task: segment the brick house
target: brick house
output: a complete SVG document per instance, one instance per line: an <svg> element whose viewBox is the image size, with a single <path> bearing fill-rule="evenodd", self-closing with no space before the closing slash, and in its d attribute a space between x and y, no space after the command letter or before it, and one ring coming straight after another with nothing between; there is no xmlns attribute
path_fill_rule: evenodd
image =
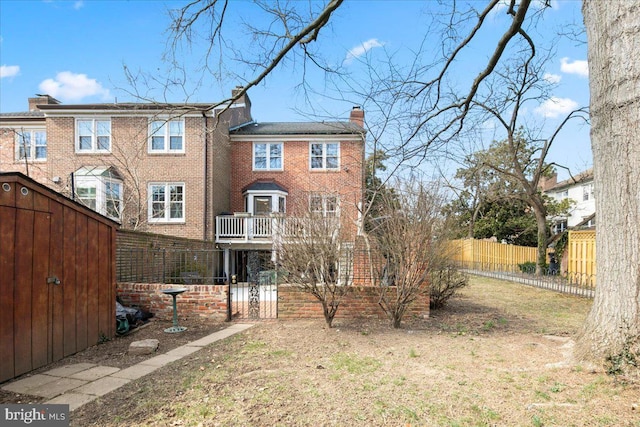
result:
<svg viewBox="0 0 640 427"><path fill-rule="evenodd" d="M364 111L354 106L348 122L274 123L261 123L251 122L229 129L232 163L230 201L231 211L216 218L216 243L225 249L225 271L235 271L242 282L248 279L246 266L254 262L268 266L276 229L274 224L279 223L281 231L286 234L292 223L306 212L310 211L323 217L339 220L342 231L355 241L360 221L359 215L364 193L364 161L365 151Z"/></svg>
<svg viewBox="0 0 640 427"><path fill-rule="evenodd" d="M363 201L364 129L364 112L357 107L352 110L349 121L313 123L256 123L251 117L251 103L247 95L230 104L212 110L210 104L125 103L97 104L63 104L47 94L29 98L29 112L0 113L0 172L18 171L120 223L122 228L210 241L225 249L225 274L245 270L248 253L267 254L271 249L273 237L271 227L274 212L287 216L295 214L293 206L308 206L312 209L345 222L355 237L357 229L358 205Z"/></svg>

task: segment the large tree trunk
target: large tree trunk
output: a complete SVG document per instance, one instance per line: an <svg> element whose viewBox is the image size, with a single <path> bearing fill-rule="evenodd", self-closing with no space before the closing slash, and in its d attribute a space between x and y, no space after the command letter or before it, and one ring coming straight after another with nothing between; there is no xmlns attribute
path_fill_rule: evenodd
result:
<svg viewBox="0 0 640 427"><path fill-rule="evenodd" d="M544 206L544 202L539 196L532 204L536 220L537 228L537 252L536 275L540 275L544 273L543 268L546 264L547 256L547 251L546 253L548 239L547 216L547 212Z"/></svg>
<svg viewBox="0 0 640 427"><path fill-rule="evenodd" d="M594 177L597 219L596 234L597 260L597 285L594 303L578 341L577 354L584 359L601 361L608 356L619 354L630 340L637 339L640 329L640 107L640 23L640 0L612 1L587 0L583 4L583 13L587 30L591 101L591 137L594 159Z"/></svg>

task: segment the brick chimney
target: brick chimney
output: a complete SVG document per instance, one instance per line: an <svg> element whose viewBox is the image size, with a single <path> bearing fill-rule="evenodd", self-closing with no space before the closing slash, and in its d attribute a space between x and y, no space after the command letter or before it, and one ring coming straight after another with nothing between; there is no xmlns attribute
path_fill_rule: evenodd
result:
<svg viewBox="0 0 640 427"><path fill-rule="evenodd" d="M542 176L539 181L538 188L539 186L540 190L544 192L553 187L557 184L557 173L554 172L549 178Z"/></svg>
<svg viewBox="0 0 640 427"><path fill-rule="evenodd" d="M352 122L364 128L364 110L363 110L358 106L354 106L350 114L350 122Z"/></svg>
<svg viewBox="0 0 640 427"><path fill-rule="evenodd" d="M44 94L36 94L36 97L28 98L29 112L36 111L38 105L57 105L61 103L61 102L54 98L48 95Z"/></svg>

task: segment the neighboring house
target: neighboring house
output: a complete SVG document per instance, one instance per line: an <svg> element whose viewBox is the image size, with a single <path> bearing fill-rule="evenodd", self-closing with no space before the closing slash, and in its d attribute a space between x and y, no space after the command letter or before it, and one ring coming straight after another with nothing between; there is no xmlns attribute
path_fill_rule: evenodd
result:
<svg viewBox="0 0 640 427"><path fill-rule="evenodd" d="M554 233L560 233L570 228L581 227L595 227L595 198L593 182L593 170L590 169L579 174L574 177L560 182L556 182L556 174L544 183L543 192L550 197L557 201L561 201L565 199L572 199L574 203L567 215L552 218Z"/></svg>
<svg viewBox="0 0 640 427"><path fill-rule="evenodd" d="M46 94L29 99L29 112L0 114L0 171L18 171L121 223L122 228L213 241L215 215L229 209L230 155L228 127L251 121L249 97L242 97L221 114L221 109L211 110L211 104L189 104L125 103L65 105Z"/></svg>
<svg viewBox="0 0 640 427"><path fill-rule="evenodd" d="M308 123L256 123L251 116L251 103L246 95L234 103L211 110L211 104L121 103L65 105L45 94L29 99L29 112L0 114L0 172L18 171L120 223L122 228L211 241L225 249L225 272L240 271L243 276L258 254L266 256L272 250L274 213L281 217L295 215L293 206L306 206L324 216L338 218L356 238L359 206L363 199L364 131L364 111L354 107L349 121Z"/></svg>

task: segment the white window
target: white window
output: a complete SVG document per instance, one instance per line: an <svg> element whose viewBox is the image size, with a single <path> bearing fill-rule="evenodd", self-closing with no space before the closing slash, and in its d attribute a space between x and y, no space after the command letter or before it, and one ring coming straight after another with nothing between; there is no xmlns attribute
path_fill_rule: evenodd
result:
<svg viewBox="0 0 640 427"><path fill-rule="evenodd" d="M178 120L155 120L150 122L149 135L149 153L185 153L184 134L184 120L180 119Z"/></svg>
<svg viewBox="0 0 640 427"><path fill-rule="evenodd" d="M310 197L310 212L325 217L337 217L339 212L339 200L338 196L334 195L326 194L312 194Z"/></svg>
<svg viewBox="0 0 640 427"><path fill-rule="evenodd" d="M586 201L593 197L593 184L587 184L589 185L585 185L582 187L583 191L583 201Z"/></svg>
<svg viewBox="0 0 640 427"><path fill-rule="evenodd" d="M339 169L339 143L310 143L310 167L312 170L329 169Z"/></svg>
<svg viewBox="0 0 640 427"><path fill-rule="evenodd" d="M83 153L102 153L111 151L111 119L76 119L76 152Z"/></svg>
<svg viewBox="0 0 640 427"><path fill-rule="evenodd" d="M123 184L122 180L116 171L110 167L100 166L98 167L82 167L74 173L75 200L95 211L112 219L121 221L123 201Z"/></svg>
<svg viewBox="0 0 640 427"><path fill-rule="evenodd" d="M111 218L121 218L122 196L122 183L115 181L105 181L105 215Z"/></svg>
<svg viewBox="0 0 640 427"><path fill-rule="evenodd" d="M77 183L76 192L77 200L84 205L97 212L97 188L98 184L97 180L93 179L91 180L83 180Z"/></svg>
<svg viewBox="0 0 640 427"><path fill-rule="evenodd" d="M148 220L155 223L166 222L185 222L185 187L183 183L153 183L149 185L149 193Z"/></svg>
<svg viewBox="0 0 640 427"><path fill-rule="evenodd" d="M253 170L282 170L283 168L282 156L283 150L283 143L254 143L253 148Z"/></svg>
<svg viewBox="0 0 640 427"><path fill-rule="evenodd" d="M24 129L16 133L16 160L20 160L43 161L47 159L47 144L46 131L43 129Z"/></svg>

